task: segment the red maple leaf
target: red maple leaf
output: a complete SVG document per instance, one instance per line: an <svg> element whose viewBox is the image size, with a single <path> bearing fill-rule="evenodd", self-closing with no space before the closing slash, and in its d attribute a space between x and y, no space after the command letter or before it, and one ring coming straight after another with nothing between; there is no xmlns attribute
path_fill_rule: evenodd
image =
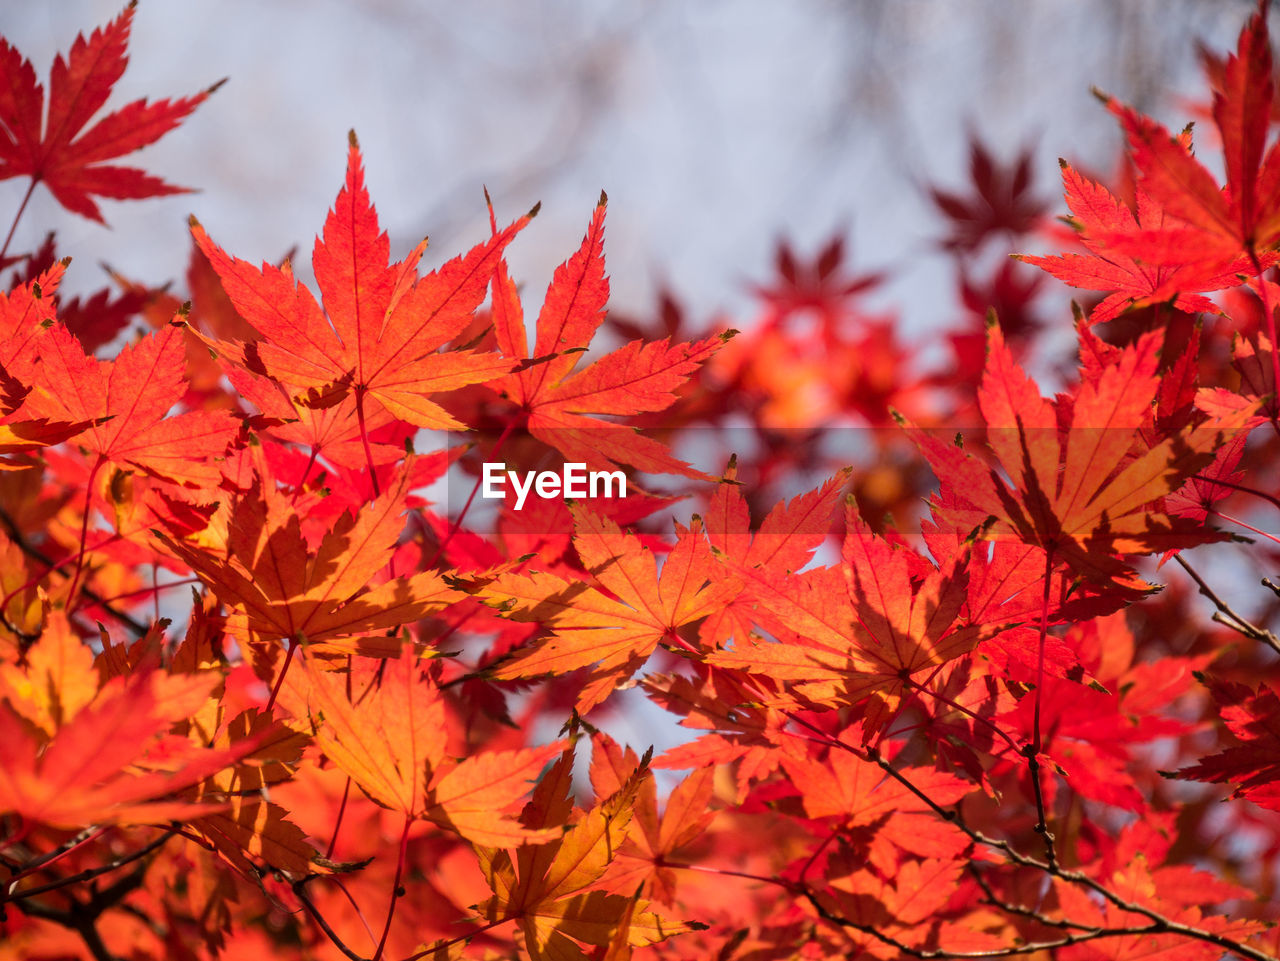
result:
<svg viewBox="0 0 1280 961"><path fill-rule="evenodd" d="M637 434L631 426L589 415L626 415L663 410L676 401L675 392L735 331L687 343L633 341L578 371L574 369L604 318L609 291L603 256L604 221L607 199L603 192L579 251L556 269L536 322L535 344L530 354L521 303L503 260L497 264L493 277L493 318L497 342L505 356L528 363L500 381L496 387L523 410L524 421L532 435L559 450L568 461L583 462L596 469L610 469L620 462L651 472L703 476L672 456L663 443Z"/></svg>
<svg viewBox="0 0 1280 961"><path fill-rule="evenodd" d="M949 251L970 252L978 250L989 237L1001 233L1016 235L1029 233L1045 212L1045 203L1032 192L1033 169L1031 149L1022 150L1015 161L1006 166L995 160L980 139L970 135L970 177L973 189L968 197L931 186L929 193L933 202L950 223L950 234L941 245Z"/></svg>
<svg viewBox="0 0 1280 961"><path fill-rule="evenodd" d="M1222 141L1226 171L1226 188L1221 190L1211 172L1190 153L1186 138L1173 136L1164 126L1109 97L1105 101L1124 126L1145 190L1170 214L1186 223L1186 229L1145 232L1132 237L1137 256L1168 263L1231 260L1243 252L1252 258L1280 242L1280 143L1266 144L1275 90L1265 1L1240 34L1236 52L1225 62L1222 83L1213 96L1213 117Z"/></svg>
<svg viewBox="0 0 1280 961"><path fill-rule="evenodd" d="M177 327L168 327L125 348L113 362L88 356L79 342L64 326L56 325L41 339L39 375L35 390L27 399L27 407L56 421L85 422L92 424L78 443L98 455L97 464L111 462L124 469L139 469L152 475L197 488L217 484L222 473L217 460L235 434L236 422L224 411L198 410L166 416L184 394L185 337Z"/></svg>
<svg viewBox="0 0 1280 961"><path fill-rule="evenodd" d="M1188 291L1212 291L1240 285L1249 266L1248 256L1240 256L1226 262L1200 261L1191 264L1163 265L1146 263L1109 244L1106 238L1116 233L1131 233L1160 228L1165 222L1165 210L1140 186L1137 192L1137 215L1104 187L1082 176L1065 161L1060 160L1067 204L1072 214L1071 225L1080 231L1087 254L1066 253L1060 256L1038 257L1015 255L1018 259L1042 268L1073 287L1110 292L1093 310L1089 318L1094 324L1110 320L1129 308L1169 302L1176 308L1188 312L1222 313L1211 301Z"/></svg>
<svg viewBox="0 0 1280 961"><path fill-rule="evenodd" d="M994 517L991 533L1039 547L1080 574L1135 589L1143 588L1115 555L1145 553L1212 540L1217 535L1151 508L1153 503L1176 490L1187 478L1214 460L1214 450L1230 432L1245 428L1251 410L1166 434L1156 443L1147 443L1140 433L1160 385L1157 369L1161 335L1153 332L1119 353L1070 395L1051 404L1014 360L997 325L989 329L988 357L979 397L990 446L1011 481L960 448L921 434L920 441L938 476L955 500L954 521L972 528Z"/></svg>
<svg viewBox="0 0 1280 961"><path fill-rule="evenodd" d="M88 40L79 34L66 59L60 54L53 59L47 104L43 85L37 84L32 64L0 36L0 166L0 180L21 176L31 176L33 187L42 181L65 208L93 220L104 222L93 196L127 200L185 192L190 188L176 187L139 169L104 163L155 142L189 115L218 85L193 96L149 103L144 97L112 112L85 128L105 103L128 63L126 52L136 3L131 3L114 21L93 31Z"/></svg>
<svg viewBox="0 0 1280 961"><path fill-rule="evenodd" d="M1244 798L1269 809L1280 811L1280 697L1274 689L1264 684L1257 692L1245 685L1219 680L1208 680L1210 690L1221 711L1227 727L1240 743L1217 754L1203 758L1195 765L1181 769L1173 776L1215 783L1227 783L1234 787L1233 797Z"/></svg>

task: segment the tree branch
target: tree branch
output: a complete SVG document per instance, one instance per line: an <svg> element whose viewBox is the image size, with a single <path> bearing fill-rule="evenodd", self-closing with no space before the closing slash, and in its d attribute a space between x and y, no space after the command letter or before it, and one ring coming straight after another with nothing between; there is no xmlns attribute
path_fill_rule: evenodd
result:
<svg viewBox="0 0 1280 961"><path fill-rule="evenodd" d="M1200 594L1209 599L1217 609L1213 619L1251 639L1260 641L1268 646L1276 653L1280 653L1280 639L1272 632L1253 624L1235 611L1217 594L1179 554L1175 554L1174 559L1188 574L1198 586Z"/></svg>
<svg viewBox="0 0 1280 961"><path fill-rule="evenodd" d="M145 857L162 846L179 831L176 827L171 827L160 836L141 848L110 863L82 871L43 885L14 892L9 892L0 898L0 904L20 901L104 875ZM27 906L23 906L24 913L28 910ZM113 890L114 886L106 891Z"/></svg>
<svg viewBox="0 0 1280 961"><path fill-rule="evenodd" d="M0 522L5 528L10 540L26 555L46 566L49 574L57 573L64 577L71 577L61 569L61 565L56 563L42 551L28 543L13 519L4 509L0 507ZM140 638L147 634L149 627L126 613L117 609L107 600L86 586L80 586L80 593L86 598L129 629Z"/></svg>
<svg viewBox="0 0 1280 961"><path fill-rule="evenodd" d="M924 803L939 817L954 824L974 842L1001 851L1010 862L1019 866L1033 868L1071 884L1087 888L1121 910L1145 917L1153 923L1145 928L1104 929L1097 935L1088 933L1033 947L1023 946L995 952L963 954L940 952L920 952L855 922L830 918L834 923L864 931L914 957L923 959L1008 957L1028 953L1032 950L1047 950L1101 937L1128 934L1170 933L1205 942L1234 952L1253 961L1278 961L1274 957L1228 937L1170 919L1157 911L1124 899L1096 880L1079 871L1063 869L1056 861L1049 862L1021 853L1007 841L991 837L967 825L960 811L942 807L898 771L873 748L862 750L836 736L830 735L791 712L785 712L789 718L821 735L829 745L839 747L875 764ZM825 910L814 901L814 906L821 913ZM804 895L813 901L813 896L806 890Z"/></svg>

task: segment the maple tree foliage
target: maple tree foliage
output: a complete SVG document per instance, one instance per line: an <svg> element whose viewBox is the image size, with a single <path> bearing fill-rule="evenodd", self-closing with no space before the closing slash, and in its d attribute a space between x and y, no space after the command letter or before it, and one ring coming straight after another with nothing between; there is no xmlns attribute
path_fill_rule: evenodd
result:
<svg viewBox="0 0 1280 961"><path fill-rule="evenodd" d="M784 242L754 321L700 330L668 294L655 318L609 316L604 193L536 308L510 273L506 251L537 230L534 210L503 225L490 201L488 236L428 271L422 242L395 261L351 134L343 179L311 252L315 290L284 261L252 265L194 220L185 293L116 275L114 289L68 299L55 238L11 256L0 309L0 958L590 959L1058 958L1273 959L1280 954L1280 601L1278 357L1280 166L1272 53L1264 1L1225 57L1201 50L1227 182L1220 187L1190 140L1104 94L1127 144L1114 184L1061 163L1068 231L1046 223L1030 152L1007 165L975 138L969 191L930 189L956 269L959 316L937 367L863 298L884 276L855 270L840 237L809 259ZM55 59L46 91L21 53L0 38L0 175L44 183L67 209L101 220L95 198L136 199L177 190L137 168L112 165L181 123L207 95L126 105L95 121L124 68L133 6ZM618 737L641 702L687 735L663 752ZM1046 397L1037 333L1056 324L1076 334L1058 391ZM1087 298L1055 319L1041 300L1057 281ZM569 492L574 465L622 486ZM478 499L498 462L513 482ZM513 489L520 472L543 471L537 488ZM470 493L436 502L446 484Z"/></svg>

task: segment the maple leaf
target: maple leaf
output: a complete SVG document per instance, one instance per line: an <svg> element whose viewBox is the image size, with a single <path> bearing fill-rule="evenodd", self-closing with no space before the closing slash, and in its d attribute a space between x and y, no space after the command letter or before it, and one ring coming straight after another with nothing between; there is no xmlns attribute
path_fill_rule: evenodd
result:
<svg viewBox="0 0 1280 961"><path fill-rule="evenodd" d="M1187 734L1190 726L1161 711L1189 689L1194 671L1204 666L1206 659L1165 657L1150 662L1134 663L1135 640L1122 611L1113 615L1073 626L1065 640L1081 652L1081 659L1098 680L1087 686L1054 677L1044 677L1040 710L1045 750L1072 790L1082 796L1144 814L1147 809L1133 773L1137 744ZM1025 696L1013 709L997 718L1003 727L1030 741L1035 723L1035 698Z"/></svg>
<svg viewBox="0 0 1280 961"><path fill-rule="evenodd" d="M102 682L87 649L59 613L51 612L44 633L33 647L26 671L6 664L0 682L0 810L51 826L75 829L90 824L148 824L207 813L225 806L221 802L199 803L175 796L255 750L258 741L249 737L226 749L207 749L170 732L204 702L222 676L213 670L175 679L153 662L141 664L132 674Z"/></svg>
<svg viewBox="0 0 1280 961"><path fill-rule="evenodd" d="M784 754L804 756L803 744L784 730L791 720L785 712L767 702L781 700L776 694L782 684L766 677L751 677L742 672L709 667L703 662L692 662L695 678L678 675L647 674L639 684L662 708L682 716L681 726L708 732L690 742L673 746L652 762L654 767L676 769L700 768L737 762L737 804L745 799L752 783L776 771ZM767 696L761 699L762 688Z"/></svg>
<svg viewBox="0 0 1280 961"><path fill-rule="evenodd" d="M712 665L753 673L792 683L803 704L831 707L856 704L870 695L877 698L866 714L865 737L869 738L896 708L904 691L920 686L914 675L931 670L971 651L982 639L992 636L1007 626L965 623L959 614L967 597L966 553L961 551L937 567L904 544L887 542L870 531L850 498L847 507L842 569L818 568L800 574L752 582L759 604L756 621L779 640L775 644L755 636L729 650L714 653L706 659Z"/></svg>
<svg viewBox="0 0 1280 961"><path fill-rule="evenodd" d="M1189 153L1186 145L1161 125L1108 97L1103 99L1124 126L1143 185L1154 200L1187 225L1183 230L1166 231L1166 237L1144 234L1134 238L1136 255L1171 262L1235 259L1242 251L1252 259L1280 242L1280 143L1266 144L1275 91L1265 2L1241 31L1235 53L1229 57L1224 68L1221 87L1214 93L1212 114L1223 144L1227 184L1220 190L1212 174Z"/></svg>
<svg viewBox="0 0 1280 961"><path fill-rule="evenodd" d="M1143 588L1115 555L1161 550L1215 538L1215 533L1151 509L1150 505L1179 488L1186 479L1211 462L1223 437L1244 428L1251 412L1242 410L1168 435L1155 444L1145 444L1139 434L1158 391L1159 332L1145 334L1057 405L1042 398L1037 387L1014 361L997 324L988 330L988 357L978 403L987 426L987 440L1011 483L969 453L917 430L917 439L953 500L956 522L976 526L995 518L989 537L1010 537L1041 549L1087 578L1103 579L1135 591Z"/></svg>
<svg viewBox="0 0 1280 961"><path fill-rule="evenodd" d="M1234 912L1230 915L1211 913L1205 907L1250 896L1248 890L1188 865L1159 865L1159 858L1138 850L1129 861L1118 865L1100 880L1124 901L1154 911L1176 922L1223 937L1241 940L1266 928L1263 923ZM1162 958L1171 961L1215 961L1222 956L1222 949L1204 941L1193 941L1158 931L1147 934L1133 934L1107 939L1105 949L1082 953L1080 957L1112 959ZM1079 922L1101 928L1145 927L1148 916L1123 909L1110 901L1095 903L1083 888L1054 879L1053 888L1063 914Z"/></svg>
<svg viewBox="0 0 1280 961"><path fill-rule="evenodd" d="M200 575L232 612L228 626L236 637L258 642L289 641L293 643L324 644L326 650L396 656L402 644L398 638L341 639L364 632L384 630L413 622L462 598L434 572L420 572L408 578L395 578L370 588L370 581L387 565L403 526L401 516L413 467L410 462L390 489L357 516L344 512L314 550L303 536L299 516L290 509L285 496L258 478L250 491L232 503L223 553L154 532L168 550Z"/></svg>
<svg viewBox="0 0 1280 961"><path fill-rule="evenodd" d="M582 714L603 701L620 681L632 674L661 642L688 648L678 629L716 612L734 596L741 585L723 577L712 578L715 565L697 518L688 530L677 525L678 541L663 564L660 578L652 552L633 534L624 532L609 519L574 503L570 508L575 522L574 544L594 582L572 581L550 573L503 573L482 584L475 595L500 607L513 619L538 622L554 632L551 638L522 651L491 669L494 677L506 679L563 673L596 665L578 696L577 709Z"/></svg>
<svg viewBox="0 0 1280 961"><path fill-rule="evenodd" d="M104 222L93 196L130 200L187 191L137 169L104 163L149 145L174 128L214 91L218 85L193 96L151 103L142 98L108 114L84 129L106 102L129 61L126 52L136 4L131 2L115 20L95 30L87 40L79 34L66 58L57 54L52 65L47 104L43 86L36 82L33 65L0 36L0 74L6 78L0 92L0 180L21 176L30 176L33 184L44 183L65 208L93 220Z"/></svg>
<svg viewBox="0 0 1280 961"><path fill-rule="evenodd" d="M552 828L533 829L507 815L527 792L548 759L562 752L562 743L513 751L478 753L459 760L448 754L448 712L439 688L430 676L422 677L416 655L406 646L398 658L386 661L383 669L364 663L351 667L351 695L334 676L309 666L303 684L292 679L285 687L285 704L299 716L312 716L316 740L322 751L378 804L402 812L407 819L426 818L478 844L500 846L548 840L559 833Z"/></svg>
<svg viewBox="0 0 1280 961"><path fill-rule="evenodd" d="M968 198L936 188L929 188L930 198L951 224L951 234L941 243L946 250L968 252L978 250L989 236L1000 233L1018 235L1030 232L1044 213L1046 204L1032 193L1032 151L1024 148L1015 161L1006 167L995 160L980 139L970 135L970 176L974 189Z"/></svg>
<svg viewBox="0 0 1280 961"><path fill-rule="evenodd" d="M338 466L361 469L371 464L376 468L395 463L404 458L405 444L387 443L385 438L403 425L384 408L366 411L362 424L357 412L355 395L349 393L333 405L317 409L295 400L288 389L276 381L243 368L227 365L226 375L242 397L256 405L260 412L258 421L272 437L310 448L315 459L321 457Z"/></svg>
<svg viewBox="0 0 1280 961"><path fill-rule="evenodd" d="M95 466L110 462L124 469L137 469L164 479L194 487L215 487L222 476L218 461L235 435L237 423L226 411L198 410L166 416L185 394L185 342L181 330L170 326L125 348L112 362L89 357L74 336L62 325L54 325L41 340L39 374L34 393L27 398L27 408L60 420L89 423L77 443L97 455Z"/></svg>
<svg viewBox="0 0 1280 961"><path fill-rule="evenodd" d="M1079 174L1064 160L1060 160L1067 204L1072 214L1071 225L1081 233L1080 240L1090 253L1043 257L1015 255L1016 259L1040 267L1073 287L1111 292L1090 312L1091 323L1109 321L1127 309L1164 303L1187 312L1222 313L1215 303L1192 292L1218 290L1242 284L1250 259L1243 255L1227 262L1201 262L1168 266L1145 263L1107 243L1107 236L1159 229L1164 223L1164 210L1140 187L1137 192L1138 211L1137 215L1105 188Z"/></svg>
<svg viewBox="0 0 1280 961"><path fill-rule="evenodd" d="M416 271L427 241L421 242L404 261L389 265L389 242L365 187L361 154L353 132L348 153L346 180L313 248L313 265L325 309L295 280L287 262L282 269L265 263L259 269L222 251L193 218L191 229L197 245L214 267L235 309L263 338L253 343L210 341L210 346L233 362L286 384L303 404L327 407L354 393L357 417L363 418L367 401L397 418L422 428L463 430L465 426L427 396L490 380L510 370L514 364L495 353L439 349L464 330L483 298L492 271L503 250L537 210L423 278Z"/></svg>
<svg viewBox="0 0 1280 961"><path fill-rule="evenodd" d="M1244 798L1269 809L1280 811L1280 698L1274 688L1264 684L1256 691L1245 685L1222 680L1200 678L1207 683L1227 727L1240 743L1221 752L1201 759L1198 763L1166 776L1229 784L1234 787L1233 797Z"/></svg>
<svg viewBox="0 0 1280 961"><path fill-rule="evenodd" d="M251 857L296 877L328 870L316 861L318 854L301 829L291 821L286 810L267 796L268 789L293 777L309 739L303 731L282 724L256 709L239 711L227 693L227 681L221 678L202 705L192 711L188 721L175 724L173 734L186 734L193 743L217 749L236 749L248 739L255 746L235 763L210 775L185 794L192 800L219 808L189 819L186 827L207 839L227 861L247 878L257 878L258 869ZM217 603L208 595L196 601L185 637L166 665L170 675L190 678L210 671L221 675L226 665L221 650L225 618L213 613ZM100 671L108 676L125 675L132 670L130 653L108 644Z"/></svg>
<svg viewBox="0 0 1280 961"><path fill-rule="evenodd" d="M603 878L627 836L640 779L648 768L643 762L618 791L600 800L572 823L562 838L544 844L526 845L513 854L506 850L478 849L482 869L494 896L477 907L478 913L492 923L516 919L521 928L532 961L586 961L580 944L605 945L619 941L635 946L650 944L692 929L695 925L670 921L651 911L645 901L592 888ZM570 822L572 811L568 798L574 753L572 743L539 783L520 820L530 829L545 829Z"/></svg>
<svg viewBox="0 0 1280 961"><path fill-rule="evenodd" d="M898 780L887 778L880 766L845 750L831 750L824 759L786 757L782 762L794 785L804 785L800 796L806 816L814 820L832 819L840 825L841 841L866 857L867 862L887 876L895 874L903 850L919 856L957 857L967 848L968 840L954 825L938 819L934 810ZM974 785L940 771L908 768L901 773L936 805L950 806L974 790Z"/></svg>
<svg viewBox="0 0 1280 961"><path fill-rule="evenodd" d="M815 310L821 314L824 325L836 323L853 299L881 285L886 276L879 272L850 275L846 273L845 237L835 234L809 262L801 261L786 240L779 240L774 253L776 276L771 286L753 285L753 293L765 303L774 315L781 317L807 310Z"/></svg>
<svg viewBox="0 0 1280 961"><path fill-rule="evenodd" d="M679 849L692 844L702 836L716 815L711 808L714 768L704 766L680 782L667 796L664 811L659 814L655 781L651 774L643 773L639 780L630 831L608 872L607 890L619 894L639 893L668 905L674 904L677 890L677 871L666 865ZM597 797L610 797L623 789L640 768L640 759L628 746L625 750L606 734L597 731L592 738L591 784Z"/></svg>
<svg viewBox="0 0 1280 961"><path fill-rule="evenodd" d="M493 317L496 340L504 356L528 363L494 385L521 409L528 432L559 450L567 460L606 470L624 462L647 472L680 474L701 478L705 476L672 457L665 444L637 434L632 427L587 415L625 415L664 410L676 400L675 390L685 383L691 374L736 332L672 346L667 339L650 343L633 341L575 372L579 357L604 319L609 290L603 259L604 219L607 199L603 193L579 250L556 270L537 319L534 347L530 353L521 303L504 261L499 259L493 274ZM497 228L490 208L491 226Z"/></svg>
<svg viewBox="0 0 1280 961"><path fill-rule="evenodd" d="M712 643L733 637L745 640L753 629L752 612L759 600L753 585L760 581L767 596L772 579L798 571L809 563L813 553L828 537L832 514L852 470L846 469L824 483L821 487L798 496L789 503L778 503L761 522L757 531L752 533L750 511L737 483L737 456L733 455L709 505L706 520L709 542L723 568L743 583L742 592L710 616L699 629L703 642Z"/></svg>
<svg viewBox="0 0 1280 961"><path fill-rule="evenodd" d="M63 441L83 431L91 422L87 420L52 420L25 405L39 372L39 349L42 336L57 322L54 298L68 263L63 261L51 265L5 295L0 293L0 469L19 469L29 466L29 462L22 457L11 458L5 455L22 454Z"/></svg>

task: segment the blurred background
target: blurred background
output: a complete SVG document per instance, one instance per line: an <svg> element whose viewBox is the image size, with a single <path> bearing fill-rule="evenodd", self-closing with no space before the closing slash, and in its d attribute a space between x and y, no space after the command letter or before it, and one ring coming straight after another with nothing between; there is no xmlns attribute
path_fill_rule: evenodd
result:
<svg viewBox="0 0 1280 961"><path fill-rule="evenodd" d="M1011 4L997 0L789 0L486 2L181 0L144 2L136 13L130 66L109 104L194 93L225 76L231 79L178 130L135 158L147 170L200 193L140 202L102 204L110 230L64 212L40 189L14 241L17 251L34 247L52 223L62 252L75 255L69 290L101 287L100 261L151 285L182 277L188 252L186 217L194 212L223 247L249 260L276 259L298 245L298 273L307 277L310 246L343 179L347 129L355 127L365 153L367 181L397 258L425 234L432 238L427 262L436 265L488 235L482 188L487 184L501 218L511 219L541 199L542 213L511 249L512 272L536 304L555 266L577 247L601 188L610 195L607 253L615 311L653 315L659 289L670 289L697 330L718 314L733 326L747 326L755 310L748 284L767 280L779 237L808 257L839 233L854 271L889 271L871 302L894 307L911 333L937 329L951 318L956 272L937 244L947 229L925 186L964 191L971 135L985 141L997 161L1011 164L1021 147L1032 150L1033 193L1051 213L1063 212L1055 160L1060 155L1110 176L1120 144L1116 124L1089 91L1096 85L1178 127L1191 115L1180 96L1201 90L1195 40L1220 50L1230 46L1252 3L1199 0L1046 0ZM0 31L32 61L42 82L56 53L121 11L113 0L4 3ZM0 221L7 223L27 183L0 182Z"/></svg>

